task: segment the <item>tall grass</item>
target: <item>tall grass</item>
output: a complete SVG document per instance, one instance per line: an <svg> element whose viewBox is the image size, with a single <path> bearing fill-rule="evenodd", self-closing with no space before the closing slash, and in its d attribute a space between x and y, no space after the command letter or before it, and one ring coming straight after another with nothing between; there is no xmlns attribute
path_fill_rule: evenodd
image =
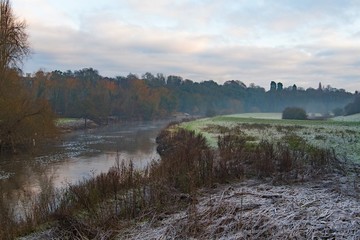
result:
<svg viewBox="0 0 360 240"><path fill-rule="evenodd" d="M234 178L251 177L256 176L262 178L271 177L276 180L287 181L294 181L314 178L320 173L332 172L335 168L340 169L340 163L333 150L324 149L307 144L305 140L292 133L283 137L280 141L274 142L263 140L256 144L252 142L248 142L247 137L242 135L223 135L218 137L218 142L220 157L216 170L216 176L218 181L222 181Z"/></svg>

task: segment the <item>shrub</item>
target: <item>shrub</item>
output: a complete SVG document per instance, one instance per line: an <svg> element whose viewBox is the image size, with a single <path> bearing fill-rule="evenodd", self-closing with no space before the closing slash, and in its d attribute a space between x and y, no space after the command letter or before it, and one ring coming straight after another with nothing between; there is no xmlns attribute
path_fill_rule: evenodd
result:
<svg viewBox="0 0 360 240"><path fill-rule="evenodd" d="M197 134L193 131L188 131L180 128L178 131L172 133L170 132L162 132L162 137L158 139L159 141L159 145L158 150L162 158L159 167L160 169L153 168L152 170L161 171L162 176L170 186L184 193L189 193L194 189L206 185L211 185L213 162L213 158L211 150L207 145L206 140L202 135Z"/></svg>
<svg viewBox="0 0 360 240"><path fill-rule="evenodd" d="M288 107L283 111L282 116L282 118L285 119L292 119L303 120L307 119L307 115L305 110L301 108L295 107Z"/></svg>

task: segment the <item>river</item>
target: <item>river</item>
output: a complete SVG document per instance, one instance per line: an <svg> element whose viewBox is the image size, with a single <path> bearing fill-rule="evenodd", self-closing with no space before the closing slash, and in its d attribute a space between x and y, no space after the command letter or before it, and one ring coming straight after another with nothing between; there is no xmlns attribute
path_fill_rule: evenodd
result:
<svg viewBox="0 0 360 240"><path fill-rule="evenodd" d="M155 139L160 130L166 126L169 121L155 121L153 122L143 122L123 123L115 124L95 129L79 131L75 131L38 145L29 153L12 156L0 156L0 193L5 194L10 197L17 197L23 193L35 193L39 191L43 185L50 182L56 187L63 187L108 170L115 162L116 156L118 151L121 160L127 161L132 160L135 167L141 168L147 165L150 161L160 158L156 152L156 146Z"/></svg>

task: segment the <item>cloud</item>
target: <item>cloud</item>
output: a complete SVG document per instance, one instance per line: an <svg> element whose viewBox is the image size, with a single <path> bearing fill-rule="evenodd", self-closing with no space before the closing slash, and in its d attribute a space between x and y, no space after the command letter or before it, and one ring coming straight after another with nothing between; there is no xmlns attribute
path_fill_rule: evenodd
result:
<svg viewBox="0 0 360 240"><path fill-rule="evenodd" d="M167 75L174 74L197 81L213 79L221 83L230 79L238 79L248 84L253 82L266 88L270 81L282 81L285 86L296 84L303 87L317 86L318 82L352 90L359 88L355 82L360 76L359 66L360 56L359 34L360 18L356 13L359 8L353 1L311 1L244 1L201 1L187 0L174 2L166 0L143 1L137 0L119 1L105 0L101 2L80 0L75 2L70 0L58 1L35 0L30 2L25 0L14 0L15 13L28 21L30 40L34 55L24 64L25 72L33 72L41 68L48 70L74 70L85 67L92 67L99 70L102 75L108 76L125 75L130 72L140 74L149 71L154 73L161 72Z"/></svg>

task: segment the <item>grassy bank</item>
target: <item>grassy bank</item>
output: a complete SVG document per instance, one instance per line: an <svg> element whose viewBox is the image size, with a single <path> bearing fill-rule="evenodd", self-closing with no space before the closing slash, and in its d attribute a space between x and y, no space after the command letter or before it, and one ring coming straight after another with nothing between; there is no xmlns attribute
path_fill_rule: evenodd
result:
<svg viewBox="0 0 360 240"><path fill-rule="evenodd" d="M279 119L279 114L263 114L242 114L223 116L198 120L181 124L182 128L200 133L205 136L208 142L212 147L216 148L218 136L228 132L241 130L245 134L254 138L255 142L266 140L272 142L279 141L289 135L295 135L303 140L307 143L319 148L334 149L336 153L339 157L348 159L360 163L360 121L355 121L356 118L349 117L347 121L336 118L329 120L285 120Z"/></svg>
<svg viewBox="0 0 360 240"><path fill-rule="evenodd" d="M82 118L58 118L55 122L56 127L62 131L67 132L75 130L80 130L94 128L98 127L98 126L94 121L87 119L86 120Z"/></svg>

